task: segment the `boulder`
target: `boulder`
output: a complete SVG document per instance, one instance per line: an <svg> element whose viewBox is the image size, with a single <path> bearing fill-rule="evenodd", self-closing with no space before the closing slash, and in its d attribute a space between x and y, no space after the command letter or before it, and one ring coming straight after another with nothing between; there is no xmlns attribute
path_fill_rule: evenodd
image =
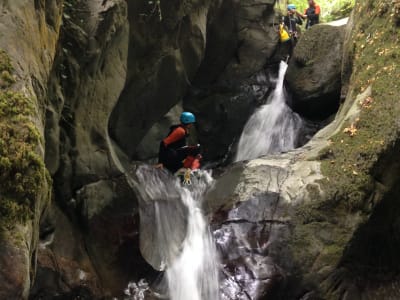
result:
<svg viewBox="0 0 400 300"><path fill-rule="evenodd" d="M308 118L313 119L322 120L335 113L338 109L341 98L341 71L345 30L345 26L332 26L328 24L322 24L312 27L304 33L298 42L294 50L293 55L289 63L286 79L289 88L293 95L293 107L295 111Z"/></svg>

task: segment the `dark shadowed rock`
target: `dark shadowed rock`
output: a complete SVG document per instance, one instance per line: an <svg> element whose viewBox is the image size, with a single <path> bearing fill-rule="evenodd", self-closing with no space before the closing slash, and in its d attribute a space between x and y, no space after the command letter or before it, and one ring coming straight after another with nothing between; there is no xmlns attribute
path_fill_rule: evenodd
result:
<svg viewBox="0 0 400 300"><path fill-rule="evenodd" d="M138 280L145 277L152 278L156 273L144 260L141 255L139 248L139 224L138 203L132 189L129 185L125 176L121 176L111 180L97 182L86 186L79 191L78 202L81 208L82 220L86 229L83 233L85 245L91 260L101 281L102 287L112 295L117 295L121 294L129 281L134 280ZM144 239L148 237L142 235Z"/></svg>
<svg viewBox="0 0 400 300"><path fill-rule="evenodd" d="M83 296L89 296L93 299L99 298L105 294L97 273L88 255L81 230L78 226L55 206L53 206L42 225L42 229L38 251L37 270L36 279L30 291L30 299L72 299L68 297L83 297L80 299L90 299Z"/></svg>

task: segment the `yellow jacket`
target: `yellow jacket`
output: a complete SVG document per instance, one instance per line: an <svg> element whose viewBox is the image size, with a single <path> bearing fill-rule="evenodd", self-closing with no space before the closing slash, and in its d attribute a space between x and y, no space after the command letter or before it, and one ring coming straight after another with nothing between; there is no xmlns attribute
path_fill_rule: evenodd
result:
<svg viewBox="0 0 400 300"><path fill-rule="evenodd" d="M291 39L290 38L290 37L288 33L285 29L283 24L280 24L279 29L280 40L281 42L285 42Z"/></svg>

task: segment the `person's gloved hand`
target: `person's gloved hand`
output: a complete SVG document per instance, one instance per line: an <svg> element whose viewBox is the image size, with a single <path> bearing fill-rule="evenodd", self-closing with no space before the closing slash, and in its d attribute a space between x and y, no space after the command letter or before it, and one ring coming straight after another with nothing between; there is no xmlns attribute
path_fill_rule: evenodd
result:
<svg viewBox="0 0 400 300"><path fill-rule="evenodd" d="M199 154L200 154L201 150L200 144L196 144L198 145L192 145L183 147L182 149L185 149L190 155L195 156Z"/></svg>

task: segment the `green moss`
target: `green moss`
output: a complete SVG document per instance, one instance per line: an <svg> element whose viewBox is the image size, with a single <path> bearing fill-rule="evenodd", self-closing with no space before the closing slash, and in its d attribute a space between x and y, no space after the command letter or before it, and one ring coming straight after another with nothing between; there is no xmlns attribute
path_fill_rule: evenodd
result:
<svg viewBox="0 0 400 300"><path fill-rule="evenodd" d="M332 138L330 146L321 152L322 170L327 179L323 182L324 190L330 193L330 199L351 210L368 209L368 199L374 188L373 169L382 153L392 146L400 131L400 125L398 121L400 113L400 80L400 68L397 64L400 54L398 50L400 46L399 31L390 17L391 11L387 9L385 1L369 1L358 1L355 7L355 21L356 27L353 31L352 41L355 52L353 66L353 73L350 83L350 92L354 95L359 94L365 90L368 86L372 85L372 94L369 105L360 104L361 112L359 118L353 125L357 130L354 137L343 131L352 124L345 124L341 131Z"/></svg>
<svg viewBox="0 0 400 300"><path fill-rule="evenodd" d="M8 90L0 90L0 232L4 232L5 229L9 229L17 223L23 223L34 217L35 204L39 196L45 192L44 188L49 182L49 177L42 158L37 154L39 146L42 142L40 133L33 121L32 118L36 113L33 101L21 93L6 89ZM0 51L0 70L12 71L9 59L5 57L4 52Z"/></svg>
<svg viewBox="0 0 400 300"><path fill-rule="evenodd" d="M14 70L10 59L6 53L2 50L0 50L0 88L3 89L10 87L15 81L14 77L11 74Z"/></svg>
<svg viewBox="0 0 400 300"><path fill-rule="evenodd" d="M9 73L10 75L14 70L14 69L11 63L11 60L5 51L0 49L0 73L2 73L5 71Z"/></svg>

